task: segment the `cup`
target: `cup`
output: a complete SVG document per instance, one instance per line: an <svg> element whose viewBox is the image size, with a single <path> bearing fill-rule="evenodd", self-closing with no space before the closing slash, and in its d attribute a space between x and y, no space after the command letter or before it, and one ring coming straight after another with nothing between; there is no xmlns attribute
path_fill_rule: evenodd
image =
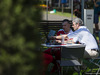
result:
<svg viewBox="0 0 100 75"><path fill-rule="evenodd" d="M61 44L64 45L64 36L62 36Z"/></svg>

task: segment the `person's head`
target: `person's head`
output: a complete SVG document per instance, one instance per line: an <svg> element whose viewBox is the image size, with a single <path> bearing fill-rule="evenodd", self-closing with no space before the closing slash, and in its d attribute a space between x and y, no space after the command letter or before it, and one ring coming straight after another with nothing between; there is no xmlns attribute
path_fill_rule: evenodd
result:
<svg viewBox="0 0 100 75"><path fill-rule="evenodd" d="M73 21L73 25L72 26L74 30L80 29L78 28L83 25L83 21L79 18L75 18Z"/></svg>
<svg viewBox="0 0 100 75"><path fill-rule="evenodd" d="M62 22L62 27L64 30L66 32L70 31L70 21L68 19L64 19Z"/></svg>

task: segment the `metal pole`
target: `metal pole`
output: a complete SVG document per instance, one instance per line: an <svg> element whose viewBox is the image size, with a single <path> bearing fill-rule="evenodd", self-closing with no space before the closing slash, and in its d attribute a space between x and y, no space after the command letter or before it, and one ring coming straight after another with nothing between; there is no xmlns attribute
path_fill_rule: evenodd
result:
<svg viewBox="0 0 100 75"><path fill-rule="evenodd" d="M69 8L71 8L71 1L69 0Z"/></svg>
<svg viewBox="0 0 100 75"><path fill-rule="evenodd" d="M82 4L81 9L81 18L83 21L83 25L84 23L84 0L81 0L81 6Z"/></svg>
<svg viewBox="0 0 100 75"><path fill-rule="evenodd" d="M71 0L71 4L72 2L71 7L71 20L73 20L73 0Z"/></svg>
<svg viewBox="0 0 100 75"><path fill-rule="evenodd" d="M51 5L52 1L50 0L49 0L49 4L51 8Z"/></svg>
<svg viewBox="0 0 100 75"><path fill-rule="evenodd" d="M62 0L59 0L59 5L58 5L60 9L61 5L60 7L61 1Z"/></svg>
<svg viewBox="0 0 100 75"><path fill-rule="evenodd" d="M64 11L64 4L62 2L62 14Z"/></svg>
<svg viewBox="0 0 100 75"><path fill-rule="evenodd" d="M48 0L46 2L47 7L46 12L46 18L48 21Z"/></svg>

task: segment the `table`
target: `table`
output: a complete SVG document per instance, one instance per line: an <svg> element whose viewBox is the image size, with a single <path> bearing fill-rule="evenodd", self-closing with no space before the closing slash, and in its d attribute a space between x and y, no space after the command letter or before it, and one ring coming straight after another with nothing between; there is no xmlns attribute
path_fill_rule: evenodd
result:
<svg viewBox="0 0 100 75"><path fill-rule="evenodd" d="M76 48L81 47L85 47L85 45L83 44L72 44L60 45L53 45L41 44L42 46L51 47L66 47L71 48L72 47Z"/></svg>
<svg viewBox="0 0 100 75"><path fill-rule="evenodd" d="M80 58L78 59L83 58L85 49L85 45L83 44L73 44L59 45L53 45L41 44L42 46L49 47L53 47L51 48L55 47L53 48L58 47L60 47L61 51L61 52L65 50L66 50L67 57L71 58L69 57L71 56L76 58ZM55 50L57 49L53 49L51 50Z"/></svg>
<svg viewBox="0 0 100 75"><path fill-rule="evenodd" d="M73 66L74 63L74 66L79 66L82 65L82 60L80 60L80 58L83 58L84 52L86 50L84 48L85 48L85 45L84 44L48 45L47 44L41 44L42 46L46 46L46 47L61 47L61 60L60 62L62 66L64 61L62 61L63 56L65 58L65 57L70 60L67 60L67 62L66 62L67 66ZM63 72L61 72L61 75ZM74 60L72 60L73 58ZM70 62L70 64L68 64ZM63 67L61 69L63 69ZM72 62L72 61L74 61ZM84 47L84 48L83 47ZM82 49L81 48L82 48ZM78 60L77 60L78 59ZM79 61L80 61L80 62ZM61 62L62 62L62 63ZM72 63L72 64L71 64Z"/></svg>

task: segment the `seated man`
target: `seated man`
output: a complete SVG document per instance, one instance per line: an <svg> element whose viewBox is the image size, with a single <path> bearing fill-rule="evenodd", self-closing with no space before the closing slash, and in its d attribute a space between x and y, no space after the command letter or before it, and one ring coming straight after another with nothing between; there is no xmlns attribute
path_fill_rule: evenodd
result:
<svg viewBox="0 0 100 75"><path fill-rule="evenodd" d="M86 45L85 49L84 58L94 58L99 56L98 46L96 41L94 37L93 36L85 26L81 26L83 25L83 21L79 18L75 18L73 21L73 26L72 26L75 31L73 33L66 35L57 36L53 36L50 38L55 39L61 39L62 36L65 38L70 38L68 39L72 38L74 38L72 40L74 41L72 42L77 42L77 41L81 43L82 44ZM59 40L59 42L60 42L60 41Z"/></svg>
<svg viewBox="0 0 100 75"><path fill-rule="evenodd" d="M54 67L51 72L55 72L55 71L57 67L56 61L55 60L59 60L60 58L60 47L56 47L54 48L50 48L44 51L44 53L55 56L54 60L51 62L54 64ZM71 34L73 32L71 28L70 29L71 24L70 26L70 21L66 19L65 18L62 22L62 25L63 29L61 29L57 32L57 36L64 34ZM45 58L45 57L44 56L44 58Z"/></svg>

